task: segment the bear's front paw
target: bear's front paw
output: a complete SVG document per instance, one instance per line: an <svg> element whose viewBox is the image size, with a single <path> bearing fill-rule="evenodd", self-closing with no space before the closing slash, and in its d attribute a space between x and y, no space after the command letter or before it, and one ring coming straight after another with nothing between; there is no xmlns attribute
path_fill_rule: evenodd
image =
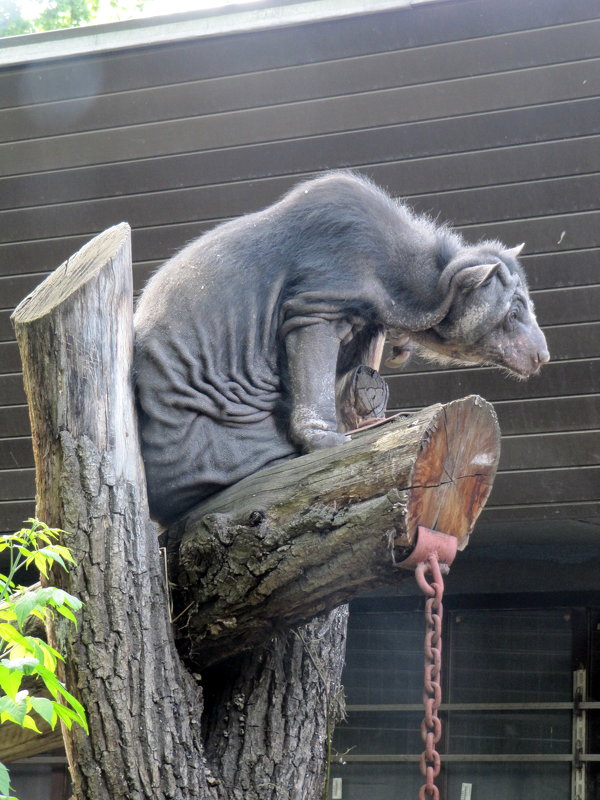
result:
<svg viewBox="0 0 600 800"><path fill-rule="evenodd" d="M349 441L349 437L341 433L325 430L314 429L303 431L299 438L299 442L304 453L314 452L313 451L337 446L345 443Z"/></svg>

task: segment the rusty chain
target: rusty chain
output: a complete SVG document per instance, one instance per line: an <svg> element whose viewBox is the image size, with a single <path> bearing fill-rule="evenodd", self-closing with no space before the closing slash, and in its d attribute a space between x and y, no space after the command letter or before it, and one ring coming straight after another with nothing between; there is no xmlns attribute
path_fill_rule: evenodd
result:
<svg viewBox="0 0 600 800"><path fill-rule="evenodd" d="M421 734L426 748L420 756L420 766L421 772L426 781L419 791L419 800L433 799L439 800L439 791L434 782L440 772L440 756L435 747L442 737L442 727L438 712L441 702L441 668L443 600L444 585L442 570L448 571L448 565L440 565L437 553L430 553L425 561L418 564L415 569L415 575L418 585L426 596L425 609L424 678L423 700L425 713L421 726ZM431 577L431 583L427 578L428 573Z"/></svg>

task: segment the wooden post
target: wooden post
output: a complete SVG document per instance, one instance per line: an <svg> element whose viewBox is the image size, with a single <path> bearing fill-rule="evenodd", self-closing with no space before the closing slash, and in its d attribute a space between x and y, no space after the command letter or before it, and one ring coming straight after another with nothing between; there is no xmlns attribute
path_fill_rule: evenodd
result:
<svg viewBox="0 0 600 800"><path fill-rule="evenodd" d="M66 655L64 679L86 706L90 727L89 738L77 727L64 735L77 800L132 798L195 798L211 796L204 771L199 767L202 750L199 719L203 701L196 682L182 669L173 644L155 530L148 517L143 467L141 462L131 380L133 330L132 313L132 281L129 226L123 224L105 231L52 273L13 313L15 329L22 357L36 459L37 515L50 525L73 533L67 540L79 564L67 574L55 569L51 581L83 599L84 605L78 632L56 620L48 633L51 641Z"/></svg>

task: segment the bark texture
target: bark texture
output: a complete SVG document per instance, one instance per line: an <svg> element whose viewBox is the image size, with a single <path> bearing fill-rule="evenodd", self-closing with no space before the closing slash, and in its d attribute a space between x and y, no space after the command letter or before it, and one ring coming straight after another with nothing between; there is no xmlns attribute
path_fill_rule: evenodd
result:
<svg viewBox="0 0 600 800"><path fill-rule="evenodd" d="M319 451L253 475L204 502L168 529L170 565L175 585L180 649L192 663L204 667L270 639L273 635L378 586L395 583L407 575L398 565L414 541L418 524L458 537L463 548L491 489L499 455L499 432L493 408L478 397L470 397L441 406L437 405L354 435L351 442L338 447Z"/></svg>
<svg viewBox="0 0 600 800"><path fill-rule="evenodd" d="M292 798L299 800L319 800L330 796L326 782L327 756L335 723L342 717L344 705L341 677L345 653L347 609L344 605L294 630L274 636L267 645L235 658L203 673L206 706L205 729L207 758L221 778L220 797L224 800L246 800L250 798L277 800Z"/></svg>
<svg viewBox="0 0 600 800"><path fill-rule="evenodd" d="M57 621L48 636L66 656L64 678L86 706L90 727L89 738L77 727L64 737L77 800L211 797L202 757L201 726L202 695L195 680L179 663L166 610L165 586L155 532L147 514L143 468L140 459L130 374L132 347L132 291L129 228L125 224L106 231L58 269L14 311L14 322L24 367L24 380L30 408L37 476L37 515L49 524L73 532L67 541L79 564L67 574L56 570L51 581L80 597L85 603L77 633Z"/></svg>

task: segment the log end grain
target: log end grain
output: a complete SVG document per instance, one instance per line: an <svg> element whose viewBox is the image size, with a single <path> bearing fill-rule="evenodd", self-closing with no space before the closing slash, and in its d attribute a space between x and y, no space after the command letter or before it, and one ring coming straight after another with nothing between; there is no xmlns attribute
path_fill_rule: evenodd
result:
<svg viewBox="0 0 600 800"><path fill-rule="evenodd" d="M407 533L413 542L417 526L422 525L455 536L459 539L459 550L464 548L491 491L500 455L500 431L493 406L477 396L470 396L444 405L423 438L422 448L413 468L408 498Z"/></svg>

